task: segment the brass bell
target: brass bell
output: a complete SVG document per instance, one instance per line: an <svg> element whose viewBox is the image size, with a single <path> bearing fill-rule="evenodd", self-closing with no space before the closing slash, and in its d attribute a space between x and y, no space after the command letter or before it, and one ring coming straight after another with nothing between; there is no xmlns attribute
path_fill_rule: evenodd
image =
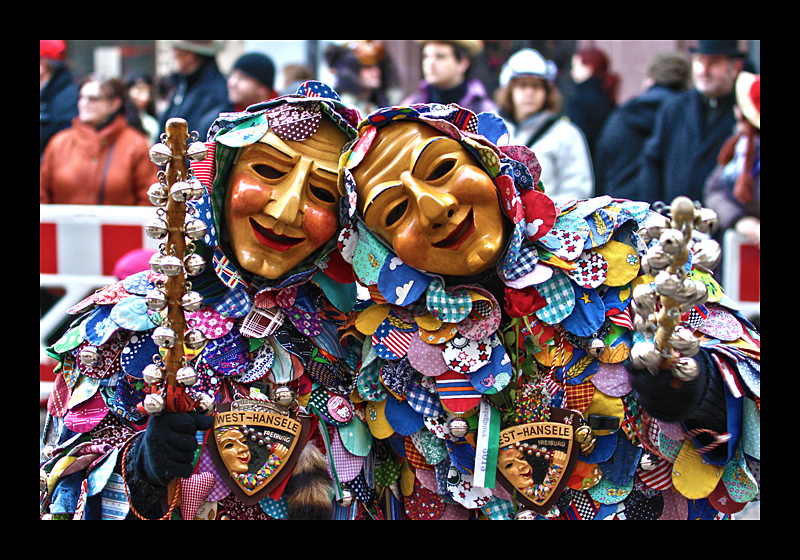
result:
<svg viewBox="0 0 800 560"><path fill-rule="evenodd" d="M199 255L194 253L184 258L184 266L188 275L193 276L199 275L204 269L206 264L204 259Z"/></svg>
<svg viewBox="0 0 800 560"><path fill-rule="evenodd" d="M79 354L80 360L83 365L91 367L99 363L100 359L99 353L96 347L92 346L86 346L81 350Z"/></svg>
<svg viewBox="0 0 800 560"><path fill-rule="evenodd" d="M342 494L341 498L337 501L338 505L342 507L349 507L354 501L353 493L349 490L344 488L342 490Z"/></svg>
<svg viewBox="0 0 800 560"><path fill-rule="evenodd" d="M163 206L167 203L168 191L165 184L160 183L153 183L148 189L147 194L150 201L153 205L158 206Z"/></svg>
<svg viewBox="0 0 800 560"><path fill-rule="evenodd" d="M206 233L207 228L206 224L201 220L196 218L187 222L184 226L184 233L189 239L196 240L202 238Z"/></svg>
<svg viewBox="0 0 800 560"><path fill-rule="evenodd" d="M184 345L190 350L194 351L199 350L204 346L206 342L206 338L200 330L193 328L186 332L184 338Z"/></svg>
<svg viewBox="0 0 800 560"><path fill-rule="evenodd" d="M150 158L153 163L159 166L163 166L170 162L173 157L170 148L165 144L159 143L152 146L149 151Z"/></svg>
<svg viewBox="0 0 800 560"><path fill-rule="evenodd" d="M169 231L167 223L163 219L156 217L149 222L145 227L145 232L148 237L155 239L162 239L167 236Z"/></svg>
<svg viewBox="0 0 800 560"><path fill-rule="evenodd" d="M206 145L202 142L191 142L186 151L186 157L190 160L194 162L202 161L206 158L207 154L207 149Z"/></svg>
<svg viewBox="0 0 800 560"><path fill-rule="evenodd" d="M694 359L686 357L682 357L673 365L672 370L673 376L681 381L691 381L698 377L699 373L699 365Z"/></svg>
<svg viewBox="0 0 800 560"><path fill-rule="evenodd" d="M182 296L181 305L185 311L191 312L196 311L201 307L203 302L203 298L198 292L194 291L189 291Z"/></svg>
<svg viewBox="0 0 800 560"><path fill-rule="evenodd" d="M159 290L149 290L146 295L145 300L148 307L151 311L161 311L167 307L167 302L165 294Z"/></svg>
<svg viewBox="0 0 800 560"><path fill-rule="evenodd" d="M181 259L173 255L163 256L160 262L160 269L162 273L168 276L176 276L182 273L183 269L183 265Z"/></svg>
<svg viewBox="0 0 800 560"><path fill-rule="evenodd" d="M155 329L152 336L153 341L161 348L172 348L176 344L177 340L175 333L171 328L160 326Z"/></svg>
<svg viewBox="0 0 800 560"><path fill-rule="evenodd" d="M575 430L574 439L580 444L582 453L587 454L591 453L596 448L596 436L590 426L586 425L582 425Z"/></svg>
<svg viewBox="0 0 800 560"><path fill-rule="evenodd" d="M295 394L289 387L285 386L277 386L272 392L272 397L275 402L280 405L286 407L290 405L294 402L295 398Z"/></svg>
<svg viewBox="0 0 800 560"><path fill-rule="evenodd" d="M193 367L189 366L185 366L178 369L176 373L176 378L177 382L186 387L192 386L196 383L198 379L198 375L196 371Z"/></svg>
<svg viewBox="0 0 800 560"><path fill-rule="evenodd" d="M514 520L536 520L536 513L530 510L520 510L515 516Z"/></svg>
<svg viewBox="0 0 800 560"><path fill-rule="evenodd" d="M160 414L164 411L165 405L163 397L157 393L152 393L145 396L143 402L143 406L146 412L151 415L155 416Z"/></svg>
<svg viewBox="0 0 800 560"><path fill-rule="evenodd" d="M465 437L469 430L469 425L467 421L459 417L451 419L448 425L449 430L452 436L460 438Z"/></svg>
<svg viewBox="0 0 800 560"><path fill-rule="evenodd" d="M215 409L215 402L214 398L210 395L201 391L196 394L195 409L202 413L207 415L212 413Z"/></svg>
<svg viewBox="0 0 800 560"><path fill-rule="evenodd" d="M159 383L163 380L164 374L162 369L155 364L148 364L143 370L143 379L146 384L151 385Z"/></svg>
<svg viewBox="0 0 800 560"><path fill-rule="evenodd" d="M185 202L191 199L193 194L193 188L190 183L183 181L176 181L170 189L170 195L173 200L177 202Z"/></svg>
<svg viewBox="0 0 800 560"><path fill-rule="evenodd" d="M591 340L586 348L587 353L594 358L598 358L601 354L602 355L606 348L605 344L603 340L598 338L595 338Z"/></svg>

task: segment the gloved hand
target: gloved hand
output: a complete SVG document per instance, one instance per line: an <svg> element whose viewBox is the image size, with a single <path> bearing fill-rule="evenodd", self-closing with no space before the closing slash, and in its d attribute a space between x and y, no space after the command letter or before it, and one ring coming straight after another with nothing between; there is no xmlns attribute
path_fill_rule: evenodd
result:
<svg viewBox="0 0 800 560"><path fill-rule="evenodd" d="M138 476L152 485L166 487L174 478L187 478L192 475L194 454L197 447L196 432L208 430L213 426L214 418L197 412L187 413L165 413L150 418L144 436L140 437L133 449L133 465Z"/></svg>
<svg viewBox="0 0 800 560"><path fill-rule="evenodd" d="M697 378L691 381L683 381L678 384L674 384L675 379L670 370L659 370L655 376L645 369L640 370L633 368L630 359L625 360L624 364L629 374L632 387L639 394L639 401L645 411L652 417L668 422L680 422L688 419L697 413L703 403L709 382L711 361L702 349L694 358L699 366L699 374Z"/></svg>

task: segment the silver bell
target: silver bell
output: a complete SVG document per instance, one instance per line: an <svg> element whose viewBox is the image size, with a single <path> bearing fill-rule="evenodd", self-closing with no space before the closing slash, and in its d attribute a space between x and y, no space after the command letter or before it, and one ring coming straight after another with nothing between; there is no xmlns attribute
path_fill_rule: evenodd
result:
<svg viewBox="0 0 800 560"><path fill-rule="evenodd" d="M692 264L701 267L707 271L715 269L719 263L722 255L721 248L718 242L712 239L707 239L695 243L692 247L693 257Z"/></svg>
<svg viewBox="0 0 800 560"><path fill-rule="evenodd" d="M536 513L530 510L520 510L514 517L515 520L535 520L537 516Z"/></svg>
<svg viewBox="0 0 800 560"><path fill-rule="evenodd" d="M185 366L178 369L176 373L176 380L182 385L187 387L192 386L197 382L198 378L197 372L193 367L189 366Z"/></svg>
<svg viewBox="0 0 800 560"><path fill-rule="evenodd" d="M677 275L670 274L668 271L660 271L655 278L655 283L656 289L660 295L670 297L675 297L683 284Z"/></svg>
<svg viewBox="0 0 800 560"><path fill-rule="evenodd" d="M285 407L291 405L295 399L295 395L293 391L288 387L284 386L278 386L273 390L272 395L273 400L278 404Z"/></svg>
<svg viewBox="0 0 800 560"><path fill-rule="evenodd" d="M161 266L161 262L163 257L160 253L154 253L149 260L149 264L152 271L161 275L162 271Z"/></svg>
<svg viewBox="0 0 800 560"><path fill-rule="evenodd" d="M83 365L91 367L97 364L100 360L100 355L96 347L92 346L86 346L80 351L79 356L80 360Z"/></svg>
<svg viewBox="0 0 800 560"><path fill-rule="evenodd" d="M143 370L143 379L146 384L151 385L159 383L163 380L164 376L163 370L155 364L148 364Z"/></svg>
<svg viewBox="0 0 800 560"><path fill-rule="evenodd" d="M173 255L163 256L160 262L160 268L162 273L168 276L176 276L182 273L183 269L183 265L181 259Z"/></svg>
<svg viewBox="0 0 800 560"><path fill-rule="evenodd" d="M193 328L187 332L184 337L184 344L188 349L193 351L198 350L202 348L206 342L206 338L201 331Z"/></svg>
<svg viewBox="0 0 800 560"><path fill-rule="evenodd" d="M197 291L191 291L184 294L181 301L181 305L185 311L191 312L196 311L201 307L203 302L203 298Z"/></svg>
<svg viewBox="0 0 800 560"><path fill-rule="evenodd" d="M167 307L167 302L165 294L159 290L149 290L146 295L145 300L148 307L151 311L161 311Z"/></svg>
<svg viewBox="0 0 800 560"><path fill-rule="evenodd" d="M715 232L719 225L719 220L715 211L708 208L704 208L695 211L694 228L703 233L710 234Z"/></svg>
<svg viewBox="0 0 800 560"><path fill-rule="evenodd" d="M653 342L647 341L642 341L633 345L630 356L632 364L635 369L647 369L650 373L654 375L658 373L658 367L661 357Z"/></svg>
<svg viewBox="0 0 800 560"><path fill-rule="evenodd" d="M173 200L177 202L185 202L191 199L193 194L193 189L190 183L183 181L176 181L170 189L170 195Z"/></svg>
<svg viewBox="0 0 800 560"><path fill-rule="evenodd" d="M156 217L149 222L145 227L145 232L148 237L155 239L163 239L168 235L169 231L167 223L162 218Z"/></svg>
<svg viewBox="0 0 800 560"><path fill-rule="evenodd" d="M152 336L153 341L161 348L172 348L176 344L177 340L175 333L171 328L160 326L155 329Z"/></svg>
<svg viewBox="0 0 800 560"><path fill-rule="evenodd" d="M351 491L343 488L342 493L341 499L337 500L338 505L342 507L349 507L354 501L353 495Z"/></svg>
<svg viewBox="0 0 800 560"><path fill-rule="evenodd" d="M185 268L188 275L193 276L199 275L204 270L205 266L205 261L199 254L193 253L185 258L184 263Z"/></svg>
<svg viewBox="0 0 800 560"><path fill-rule="evenodd" d="M184 226L184 233L189 239L196 240L202 238L206 233L207 228L206 224L201 220L196 218L187 222Z"/></svg>
<svg viewBox="0 0 800 560"><path fill-rule="evenodd" d="M170 148L165 144L159 143L152 146L149 151L149 155L152 162L159 166L163 166L170 162L173 157Z"/></svg>
<svg viewBox="0 0 800 560"><path fill-rule="evenodd" d="M651 453L645 452L641 456L639 465L643 471L648 472L653 470L656 468L658 461Z"/></svg>
<svg viewBox="0 0 800 560"><path fill-rule="evenodd" d="M649 274L655 271L661 271L671 264L672 260L672 256L666 253L661 246L655 245L649 249L642 260L642 265L645 269L645 272Z"/></svg>
<svg viewBox="0 0 800 560"><path fill-rule="evenodd" d="M682 357L672 366L672 373L674 377L682 381L691 381L698 377L699 373L699 365L694 359L686 357Z"/></svg>
<svg viewBox="0 0 800 560"><path fill-rule="evenodd" d="M154 416L160 414L164 411L165 405L163 397L157 393L153 393L146 395L143 401L143 407L147 413Z"/></svg>
<svg viewBox="0 0 800 560"><path fill-rule="evenodd" d="M194 162L198 162L204 160L207 155L207 149L206 145L202 142L191 142L186 151L186 157L190 160Z"/></svg>
<svg viewBox="0 0 800 560"><path fill-rule="evenodd" d="M604 341L598 338L593 338L589 343L586 348L587 353L594 358L597 358L604 353L606 347Z"/></svg>
<svg viewBox="0 0 800 560"><path fill-rule="evenodd" d="M203 184L197 179L193 177L191 177L188 182L192 187L192 200L199 200L203 195L205 191Z"/></svg>
<svg viewBox="0 0 800 560"><path fill-rule="evenodd" d="M676 229L671 228L663 231L659 239L659 243L665 252L671 255L677 255L682 251L685 242L683 233Z"/></svg>
<svg viewBox="0 0 800 560"><path fill-rule="evenodd" d="M163 206L167 203L168 197L168 191L166 186L161 183L153 183L148 189L147 194L150 201L153 205L158 206Z"/></svg>
<svg viewBox="0 0 800 560"><path fill-rule="evenodd" d="M657 320L654 312L646 315L635 315L633 320L634 330L641 334L654 333L657 327Z"/></svg>
<svg viewBox="0 0 800 560"><path fill-rule="evenodd" d="M451 419L448 425L449 430L452 436L460 438L467 435L469 429L469 425L467 421L459 417Z"/></svg>
<svg viewBox="0 0 800 560"><path fill-rule="evenodd" d="M215 402L214 398L210 395L203 392L196 393L195 409L202 413L207 415L213 412L215 408Z"/></svg>
<svg viewBox="0 0 800 560"><path fill-rule="evenodd" d="M689 357L693 356L699 352L700 342L689 329L681 325L675 329L669 341L672 347L684 356Z"/></svg>

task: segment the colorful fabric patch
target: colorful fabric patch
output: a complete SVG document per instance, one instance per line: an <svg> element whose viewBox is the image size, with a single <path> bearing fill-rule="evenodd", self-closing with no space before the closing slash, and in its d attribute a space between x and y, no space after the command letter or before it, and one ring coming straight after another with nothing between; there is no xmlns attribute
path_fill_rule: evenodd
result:
<svg viewBox="0 0 800 560"><path fill-rule="evenodd" d="M429 284L427 288L427 304L428 308L435 317L445 322L452 323L457 323L466 318L472 310L472 300L467 291L462 289L445 290L442 280L434 279Z"/></svg>
<svg viewBox="0 0 800 560"><path fill-rule="evenodd" d="M571 314L576 304L575 292L569 279L562 271L555 269L551 278L537 285L536 288L540 295L546 299L549 304L536 312L536 316L547 324L554 325L560 323Z"/></svg>

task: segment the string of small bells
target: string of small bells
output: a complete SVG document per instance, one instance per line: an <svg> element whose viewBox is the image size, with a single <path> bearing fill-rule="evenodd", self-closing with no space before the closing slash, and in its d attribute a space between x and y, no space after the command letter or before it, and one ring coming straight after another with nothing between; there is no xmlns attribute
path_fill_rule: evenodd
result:
<svg viewBox="0 0 800 560"><path fill-rule="evenodd" d="M710 273L721 260L721 247L710 236L718 226L717 214L684 196L675 198L670 206L654 204L655 220L639 230L639 235L648 243L655 238L659 241L650 247L641 262L643 271L654 276L654 282L638 285L633 291L631 305L634 329L645 337L644 341L635 342L631 350L632 365L638 369L646 369L655 376L661 368L668 368L678 382L694 380L699 374L699 366L693 358L700 350L699 340L681 320L681 316L707 301L708 289L702 281L688 277L685 268L691 250L693 267Z"/></svg>
<svg viewBox="0 0 800 560"><path fill-rule="evenodd" d="M202 256L196 253L194 242L206 234L206 225L198 216L197 209L187 203L184 222L181 232L188 241L186 246L188 254L183 257L167 252L165 243L161 244L158 252L153 255L149 262L152 271L170 277L183 276L185 289L179 303L184 312L197 311L201 306L204 298L197 292L192 290L191 282L185 280L187 276L197 276L204 270L206 263ZM170 233L165 211L170 199L180 204L200 199L204 192L203 186L189 167L186 177L179 177L170 187L165 171L159 171L159 181L150 186L147 193L151 203L157 207L157 215L145 228L146 234L155 240L165 239ZM153 363L143 369L143 379L146 384L158 388L147 395L140 405L149 415L157 415L165 410L164 392L166 380L166 369L159 353L153 356ZM167 350L180 343L189 351L199 351L206 343L206 336L191 323L181 338L171 327L167 318L153 331L152 339L160 349ZM155 289L148 292L144 298L150 311L161 313L167 310L171 304L163 282L159 281ZM182 154L173 154L167 143L166 134L161 134L161 141L150 148L150 158L156 165L163 166ZM187 140L187 147L182 155L192 161L202 161L207 156L207 149L204 143L197 141L198 133L194 130ZM198 381L198 375L184 355L181 361L181 366L176 372L176 380L182 387L190 387ZM208 414L214 410L214 398L206 393L198 392L193 395L195 410Z"/></svg>

